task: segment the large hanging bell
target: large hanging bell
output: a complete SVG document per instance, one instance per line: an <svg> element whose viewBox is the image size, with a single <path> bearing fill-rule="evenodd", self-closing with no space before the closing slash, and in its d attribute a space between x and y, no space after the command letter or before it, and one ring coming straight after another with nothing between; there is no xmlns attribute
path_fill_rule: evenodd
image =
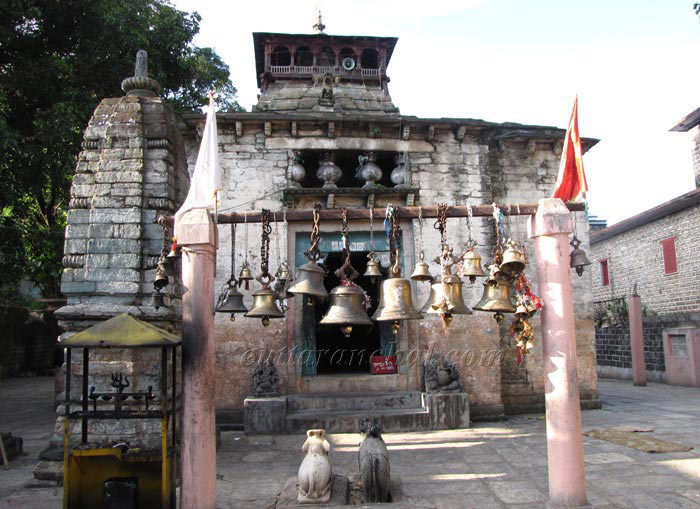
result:
<svg viewBox="0 0 700 509"><path fill-rule="evenodd" d="M503 318L503 313L514 313L516 309L510 297L510 284L505 280L490 278L484 284L484 291L481 300L475 305L471 309L489 312L494 312L496 320L500 323Z"/></svg>
<svg viewBox="0 0 700 509"><path fill-rule="evenodd" d="M159 291L166 287L168 283L167 269L165 261L162 257L157 264L153 285L155 289Z"/></svg>
<svg viewBox="0 0 700 509"><path fill-rule="evenodd" d="M525 268L526 264L526 258L524 253L513 241L509 241L506 249L503 254L503 260L500 265L501 270L512 277L519 275Z"/></svg>
<svg viewBox="0 0 700 509"><path fill-rule="evenodd" d="M351 334L353 325L371 325L372 323L366 312L365 301L365 295L361 288L351 283L352 284L342 284L332 289L330 293L330 305L327 313L320 322L321 325L340 325L342 333L348 338Z"/></svg>
<svg viewBox="0 0 700 509"><path fill-rule="evenodd" d="M248 310L243 301L243 294L238 291L236 279L231 279L228 284L228 287L224 298L220 304L216 307L216 312L226 313L230 313L230 320L234 322L236 313L246 313Z"/></svg>
<svg viewBox="0 0 700 509"><path fill-rule="evenodd" d="M592 264L588 259L584 250L579 247L581 243L575 235L570 243L574 249L570 254L570 267L575 269L579 277L583 274L585 266Z"/></svg>
<svg viewBox="0 0 700 509"><path fill-rule="evenodd" d="M475 282L476 278L486 276L486 273L483 271L481 257L475 252L473 247L466 251L462 257L462 275L469 278L470 282Z"/></svg>
<svg viewBox="0 0 700 509"><path fill-rule="evenodd" d="M373 252L368 255L368 260L366 270L362 276L374 278L378 277L382 277L382 273L380 267L380 263L376 256Z"/></svg>
<svg viewBox="0 0 700 509"><path fill-rule="evenodd" d="M324 299L328 297L328 293L323 283L325 272L315 261L310 261L298 268L296 283L288 289L288 293L306 295L310 297L320 297ZM313 299L310 304L313 305Z"/></svg>
<svg viewBox="0 0 700 509"><path fill-rule="evenodd" d="M418 281L431 281L433 278L430 273L429 266L424 260L424 254L422 251L419 256L419 262L416 263L414 270L410 277L411 280Z"/></svg>
<svg viewBox="0 0 700 509"><path fill-rule="evenodd" d="M472 314L472 312L464 303L462 293L462 281L457 275L441 275L432 279L431 289L430 294L426 302L419 311L423 313L441 314L445 313L456 314Z"/></svg>
<svg viewBox="0 0 700 509"><path fill-rule="evenodd" d="M253 293L254 302L253 303L253 307L243 316L254 318L261 318L263 326L268 327L271 318L283 318L284 314L280 309L277 304L278 295L269 287L269 284L263 284L262 288Z"/></svg>
<svg viewBox="0 0 700 509"><path fill-rule="evenodd" d="M249 291L249 282L254 279L252 272L247 262L244 262L238 277L239 287L245 283L245 289Z"/></svg>
<svg viewBox="0 0 700 509"><path fill-rule="evenodd" d="M380 299L378 307L372 317L373 321L392 321L422 319L422 314L414 309L411 289L409 280L398 277L383 280L380 290Z"/></svg>

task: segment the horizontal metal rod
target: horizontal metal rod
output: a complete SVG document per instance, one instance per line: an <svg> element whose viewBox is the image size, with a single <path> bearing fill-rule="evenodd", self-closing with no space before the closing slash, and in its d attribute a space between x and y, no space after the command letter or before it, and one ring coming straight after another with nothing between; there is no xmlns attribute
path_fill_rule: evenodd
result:
<svg viewBox="0 0 700 509"><path fill-rule="evenodd" d="M219 213L216 221L223 224L238 223L256 223L261 222L262 215L260 211L251 211L247 212ZM400 218L405 219L418 218L420 213L425 218L438 218L438 206L406 207L399 206ZM538 204L513 204L499 206L504 215L532 215L536 213ZM313 210L309 209L301 210L287 210L286 216L288 221L311 221L313 217ZM333 209L321 209L319 213L321 221L341 221L341 208ZM347 208L347 216L348 220L370 218L370 209L364 208ZM447 210L447 218L469 217L468 206L449 206ZM473 217L484 217L493 215L493 205L476 205L471 207ZM585 210L585 204L578 202L569 202L565 204L569 210L573 212ZM373 208L374 219L384 218L386 207ZM161 216L157 222L173 225L173 216ZM275 211L273 221L283 221L283 214L279 211Z"/></svg>

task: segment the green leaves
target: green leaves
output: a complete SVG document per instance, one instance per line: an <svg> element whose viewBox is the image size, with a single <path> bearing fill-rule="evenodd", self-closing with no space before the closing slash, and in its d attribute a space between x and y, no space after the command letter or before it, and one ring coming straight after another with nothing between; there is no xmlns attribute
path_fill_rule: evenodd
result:
<svg viewBox="0 0 700 509"><path fill-rule="evenodd" d="M195 47L191 42L199 30L200 15L177 10L166 0L130 0L122 3L109 0L4 0L0 5L0 179L0 206L3 231L19 232L22 255L12 263L22 263L24 274L40 286L46 298L59 293L63 232L71 180L84 128L101 98L122 96L121 80L132 75L136 51L143 48L149 53L149 75L161 83L163 97L172 102L177 112L198 111L207 101L207 90L215 89L221 110L241 110L235 99L236 90L229 78L229 69L212 49ZM0 256L5 255L15 238L0 246ZM0 288L16 284L3 277Z"/></svg>

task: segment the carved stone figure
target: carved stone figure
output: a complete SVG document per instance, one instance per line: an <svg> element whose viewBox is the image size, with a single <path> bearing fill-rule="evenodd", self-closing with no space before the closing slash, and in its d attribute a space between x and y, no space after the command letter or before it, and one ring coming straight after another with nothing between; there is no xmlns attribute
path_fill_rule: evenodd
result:
<svg viewBox="0 0 700 509"><path fill-rule="evenodd" d="M322 83L323 87L321 94L321 98L319 100L319 104L322 106L332 107L334 103L334 99L333 86L334 82L332 73L326 73L323 77Z"/></svg>
<svg viewBox="0 0 700 509"><path fill-rule="evenodd" d="M330 445L326 438L326 433L324 429L307 430L307 439L302 448L306 455L298 470L298 503L318 504L326 503L330 500L333 475L331 466L328 456Z"/></svg>
<svg viewBox="0 0 700 509"><path fill-rule="evenodd" d="M390 502L390 467L388 450L381 436L381 430L375 418L364 418L361 422L360 431L364 437L359 449L358 456L360 476L363 482L366 502Z"/></svg>
<svg viewBox="0 0 700 509"><path fill-rule="evenodd" d="M433 357L429 360L424 362L423 367L425 388L426 392L443 392L454 393L463 392L463 388L457 364L449 362L446 358L439 358Z"/></svg>
<svg viewBox="0 0 700 509"><path fill-rule="evenodd" d="M271 358L266 362L260 360L257 365L253 373L253 383L255 396L274 396L278 394L277 384L279 380L276 368Z"/></svg>

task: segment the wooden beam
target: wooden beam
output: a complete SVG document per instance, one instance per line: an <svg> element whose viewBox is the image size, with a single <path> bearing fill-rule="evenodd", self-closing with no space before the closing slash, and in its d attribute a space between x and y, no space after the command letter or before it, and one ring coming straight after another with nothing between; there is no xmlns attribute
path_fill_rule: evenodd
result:
<svg viewBox="0 0 700 509"><path fill-rule="evenodd" d="M219 213L216 221L223 224L238 223L256 223L261 221L262 215L261 211L251 211L247 212ZM423 218L438 218L438 206L408 207L399 207L399 214L401 219L411 219L419 217L419 209ZM531 215L536 213L539 204L513 204L500 206L501 211L506 215L518 216ZM312 221L314 211L310 210L287 210L287 220L291 222L296 221ZM319 211L320 219L326 221L341 221L341 209L323 209ZM488 217L493 215L493 205L475 205L471 207L473 217ZM356 209L350 208L346 210L348 219L362 220L370 218L370 211L366 208ZM468 208L464 206L449 206L447 210L447 217L453 218L458 217L468 217ZM571 212L585 211L585 204L578 202L571 202L564 204ZM374 218L383 218L385 214L385 207L373 208ZM171 225L173 221L173 216L161 216L158 221ZM275 221L283 221L282 214L276 214Z"/></svg>

